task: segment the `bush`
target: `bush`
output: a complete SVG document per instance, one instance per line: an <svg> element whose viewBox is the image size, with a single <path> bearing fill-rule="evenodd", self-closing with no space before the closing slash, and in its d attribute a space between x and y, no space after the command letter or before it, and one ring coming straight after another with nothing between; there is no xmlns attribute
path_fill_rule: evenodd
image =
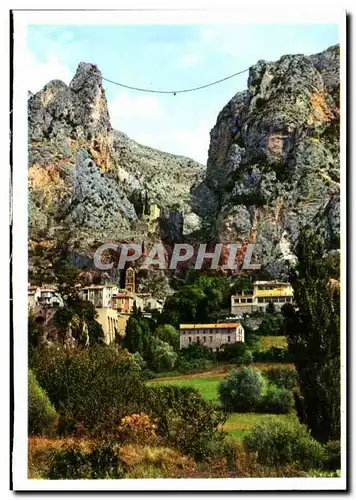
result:
<svg viewBox="0 0 356 500"><path fill-rule="evenodd" d="M244 367L237 370L230 372L226 378L220 382L218 389L219 397L223 407L228 411L243 412L251 412L255 410L260 403L266 387L266 383L260 371L253 367Z"/></svg>
<svg viewBox="0 0 356 500"><path fill-rule="evenodd" d="M235 471L236 463L236 459L238 451L240 444L236 439L231 436L222 435L224 436L219 439L214 439L208 442L207 443L207 457L214 459L225 459L228 468L231 472Z"/></svg>
<svg viewBox="0 0 356 500"><path fill-rule="evenodd" d="M277 347L272 347L265 351L254 351L254 360L262 362L266 361L267 362L291 362L293 361L289 352L288 349L281 348Z"/></svg>
<svg viewBox="0 0 356 500"><path fill-rule="evenodd" d="M123 349L109 346L94 346L88 349L77 349L72 351L49 348L40 349L37 353L34 369L40 384L47 392L49 397L57 411L60 419L59 428L60 433L65 434L111 435L118 426L123 416L140 411L145 398L145 387L140 378L140 370L132 355Z"/></svg>
<svg viewBox="0 0 356 500"><path fill-rule="evenodd" d="M182 373L191 373L191 372L203 370L207 368L212 365L212 361L211 360L203 359L200 358L188 361L183 358L184 359L180 358L179 359L176 366L177 370Z"/></svg>
<svg viewBox="0 0 356 500"><path fill-rule="evenodd" d="M157 433L165 440L167 444L198 459L203 458L207 452L207 442L219 435L218 426L225 423L227 416L225 412L213 404L203 399L199 392L195 389L185 387L165 386L150 387L146 402L146 412L157 418Z"/></svg>
<svg viewBox="0 0 356 500"><path fill-rule="evenodd" d="M333 440L335 441L330 441L324 445L325 453L324 469L335 471L341 469L341 444L339 440Z"/></svg>
<svg viewBox="0 0 356 500"><path fill-rule="evenodd" d="M284 388L289 390L293 390L297 385L297 373L294 369L288 368L283 368L277 367L279 368L272 368L264 371L264 375L269 381L271 383L275 385L280 388Z"/></svg>
<svg viewBox="0 0 356 500"><path fill-rule="evenodd" d="M123 462L119 457L118 451L113 445L107 444L101 444L88 453L74 448L63 449L54 453L50 465L47 475L49 479L119 479L124 477L125 467Z"/></svg>
<svg viewBox="0 0 356 500"><path fill-rule="evenodd" d="M45 391L40 386L32 370L29 370L28 375L28 431L29 435L53 436L56 432L58 423L58 416Z"/></svg>
<svg viewBox="0 0 356 500"><path fill-rule="evenodd" d="M220 361L224 361L239 364L247 364L252 362L253 358L251 353L248 349L245 343L241 342L235 342L231 344L226 344L221 347L217 354L217 359Z"/></svg>
<svg viewBox="0 0 356 500"><path fill-rule="evenodd" d="M216 352L211 349L207 347L197 343L193 343L188 346L181 349L180 352L180 357L187 361L192 361L198 359L203 359L212 361L216 361Z"/></svg>
<svg viewBox="0 0 356 500"><path fill-rule="evenodd" d="M276 467L287 464L297 464L305 470L312 468L318 468L322 465L325 458L325 454L323 446L312 438L309 432L305 426L299 423L283 422L272 422L259 423L259 425L253 428L251 432L244 437L243 442L246 449L251 452L258 452L258 462L269 466Z"/></svg>
<svg viewBox="0 0 356 500"><path fill-rule="evenodd" d="M284 414L289 413L293 410L294 400L293 393L289 390L284 388L280 388L273 384L269 384L265 393L259 406L259 410L261 413Z"/></svg>
<svg viewBox="0 0 356 500"><path fill-rule="evenodd" d="M154 440L156 437L156 428L157 428L155 420L150 419L148 415L144 413L134 414L122 418L119 428L118 428L120 439L124 441L136 443L144 443L148 444L148 442Z"/></svg>

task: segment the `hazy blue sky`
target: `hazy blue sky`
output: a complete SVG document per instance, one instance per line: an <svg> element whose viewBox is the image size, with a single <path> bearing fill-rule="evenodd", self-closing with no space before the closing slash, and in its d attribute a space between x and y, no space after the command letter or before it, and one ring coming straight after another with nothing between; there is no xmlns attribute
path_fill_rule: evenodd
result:
<svg viewBox="0 0 356 500"><path fill-rule="evenodd" d="M222 78L252 65L260 59L273 61L285 54L303 53L308 54L319 52L339 41L338 25L328 24L309 24L303 25L281 24L242 24L238 25L200 26L170 26L166 25L128 26L30 26L28 32L29 65L28 80L29 90L36 92L52 79L60 79L67 83L71 80L80 61L97 64L103 75L110 79L134 86L167 90L194 87ZM246 89L247 73L212 87L192 93L173 95L149 94L123 89L103 81L107 95L112 125L139 142L171 153L187 155L205 164L209 143L209 132L214 125L219 112L235 93Z"/></svg>

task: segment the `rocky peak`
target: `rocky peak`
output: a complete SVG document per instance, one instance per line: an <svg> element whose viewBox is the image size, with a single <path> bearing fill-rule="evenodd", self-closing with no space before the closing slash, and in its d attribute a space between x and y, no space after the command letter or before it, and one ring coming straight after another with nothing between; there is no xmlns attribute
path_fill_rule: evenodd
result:
<svg viewBox="0 0 356 500"><path fill-rule="evenodd" d="M111 170L112 166L113 134L111 126L105 93L100 72L94 64L80 63L74 77L68 86L60 80L54 80L48 83L44 88L29 99L29 143L30 165L43 165L49 161L57 163L66 159L75 161L77 151L83 147L88 150L97 164L104 170Z"/></svg>
<svg viewBox="0 0 356 500"><path fill-rule="evenodd" d="M332 249L339 243L339 46L334 46L317 55L285 55L275 62L259 61L250 68L246 91L237 93L219 114L216 124L212 129L205 185L210 191L210 199L217 198L216 211L212 216L215 226L215 236L217 240L227 242L246 241L255 242L259 249L258 259L275 274L283 270L283 262L291 258L291 248L296 241L299 230L303 225L309 224L318 227Z"/></svg>

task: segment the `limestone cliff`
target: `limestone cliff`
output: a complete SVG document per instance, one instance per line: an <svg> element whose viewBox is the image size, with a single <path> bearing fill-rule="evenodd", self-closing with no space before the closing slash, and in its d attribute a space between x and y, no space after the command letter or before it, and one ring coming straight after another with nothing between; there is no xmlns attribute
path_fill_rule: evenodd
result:
<svg viewBox="0 0 356 500"><path fill-rule="evenodd" d="M237 93L221 111L211 132L209 155L205 180L193 193L194 205L201 216L208 215L213 227L212 235L220 242L250 241L256 243L256 260L263 263L273 275L282 275L286 270L286 262L293 260L292 249L301 227L308 224L319 229L325 238L330 248L338 248L340 227L339 212L340 179L339 174L339 46L334 46L321 53L312 56L298 55L287 55L275 62L260 61L250 68L246 91Z"/></svg>
<svg viewBox="0 0 356 500"><path fill-rule="evenodd" d="M87 250L97 241L134 239L141 235L134 200L137 193L147 195L150 203L156 203L165 209L181 211L188 216L192 211L190 204L191 188L203 180L204 167L191 159L162 152L139 144L112 128L100 70L93 64L80 63L73 79L68 86L59 80L50 81L40 92L29 96L28 109L29 173L29 215L30 239L50 238L57 228L69 225L74 232L81 248ZM193 230L200 223L199 216L193 219Z"/></svg>
<svg viewBox="0 0 356 500"><path fill-rule="evenodd" d="M190 159L161 152L136 143L123 133L112 129L100 72L95 65L81 63L69 86L59 81L52 81L36 94L29 97L29 169L30 239L41 246L60 227L66 226L74 230L73 250L88 254L106 240L125 241L167 238L170 242L181 240L197 242L256 242L255 258L273 275L281 277L286 273L288 262L293 261L293 247L301 227L308 224L319 229L331 249L338 248L340 227L339 206L340 187L339 164L339 46L334 46L317 55L287 55L275 62L259 61L250 68L246 90L235 95L220 112L212 130L207 168ZM150 235L136 203L145 197L162 207L161 230Z"/></svg>

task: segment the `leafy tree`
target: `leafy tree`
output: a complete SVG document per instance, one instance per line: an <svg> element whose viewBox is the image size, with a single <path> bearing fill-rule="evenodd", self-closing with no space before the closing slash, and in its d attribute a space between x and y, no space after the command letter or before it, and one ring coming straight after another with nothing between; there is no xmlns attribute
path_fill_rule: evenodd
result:
<svg viewBox="0 0 356 500"><path fill-rule="evenodd" d="M266 313L273 314L275 313L275 307L273 302L269 302L266 308Z"/></svg>
<svg viewBox="0 0 356 500"><path fill-rule="evenodd" d="M122 346L132 353L138 352L146 361L150 354L151 330L149 320L144 317L140 309L136 309L131 315L126 325L126 333L122 341Z"/></svg>
<svg viewBox="0 0 356 500"><path fill-rule="evenodd" d="M154 333L155 337L169 344L177 351L179 350L180 342L179 333L172 325L166 324L167 325L162 325L157 328Z"/></svg>
<svg viewBox="0 0 356 500"><path fill-rule="evenodd" d="M263 394L266 388L266 382L261 373L256 367L244 367L230 372L226 378L221 381L218 387L219 397L223 407L229 411L242 412L252 412L257 408L262 399Z"/></svg>
<svg viewBox="0 0 356 500"><path fill-rule="evenodd" d="M297 250L298 264L295 270L291 271L290 281L294 289L295 307L287 303L283 308L289 349L298 374L301 397L295 402L300 420L310 428L313 437L322 442L340 438L340 294L338 282L330 280L328 263L325 258L323 245L320 239L307 230L300 234Z"/></svg>
<svg viewBox="0 0 356 500"><path fill-rule="evenodd" d="M216 360L216 353L211 349L205 346L198 343L190 343L187 347L183 347L180 351L180 357L188 361L199 359Z"/></svg>
<svg viewBox="0 0 356 500"><path fill-rule="evenodd" d="M262 321L259 327L258 334L264 336L277 336L284 335L284 323L283 316L280 312L276 312L274 308L274 303L269 303L268 305Z"/></svg>
<svg viewBox="0 0 356 500"><path fill-rule="evenodd" d="M150 354L148 363L150 368L155 372L168 371L173 369L177 360L178 356L171 345L168 343L163 341L156 337L152 337L150 345Z"/></svg>
<svg viewBox="0 0 356 500"><path fill-rule="evenodd" d="M95 435L106 435L115 433L121 418L128 414L140 411L145 401L145 387L140 378L141 371L133 357L127 350L114 346L97 345L84 349L69 350L52 347L54 346L38 348L33 364L33 370L40 385L47 393L59 416L60 421L59 432L65 434L76 434L81 433Z"/></svg>
<svg viewBox="0 0 356 500"><path fill-rule="evenodd" d="M28 431L29 435L35 435L50 436L56 433L56 429L58 424L58 416L45 391L40 386L32 370L29 370L28 375Z"/></svg>
<svg viewBox="0 0 356 500"><path fill-rule="evenodd" d="M217 356L219 360L224 361L240 364L247 364L253 360L251 353L248 349L247 345L242 342L235 342L230 344L225 344L219 352Z"/></svg>
<svg viewBox="0 0 356 500"><path fill-rule="evenodd" d="M178 327L180 323L199 322L203 323L216 322L221 308L229 306L230 288L227 279L223 277L211 276L201 276L192 283L184 285L173 295L167 299L161 316L159 321Z"/></svg>

